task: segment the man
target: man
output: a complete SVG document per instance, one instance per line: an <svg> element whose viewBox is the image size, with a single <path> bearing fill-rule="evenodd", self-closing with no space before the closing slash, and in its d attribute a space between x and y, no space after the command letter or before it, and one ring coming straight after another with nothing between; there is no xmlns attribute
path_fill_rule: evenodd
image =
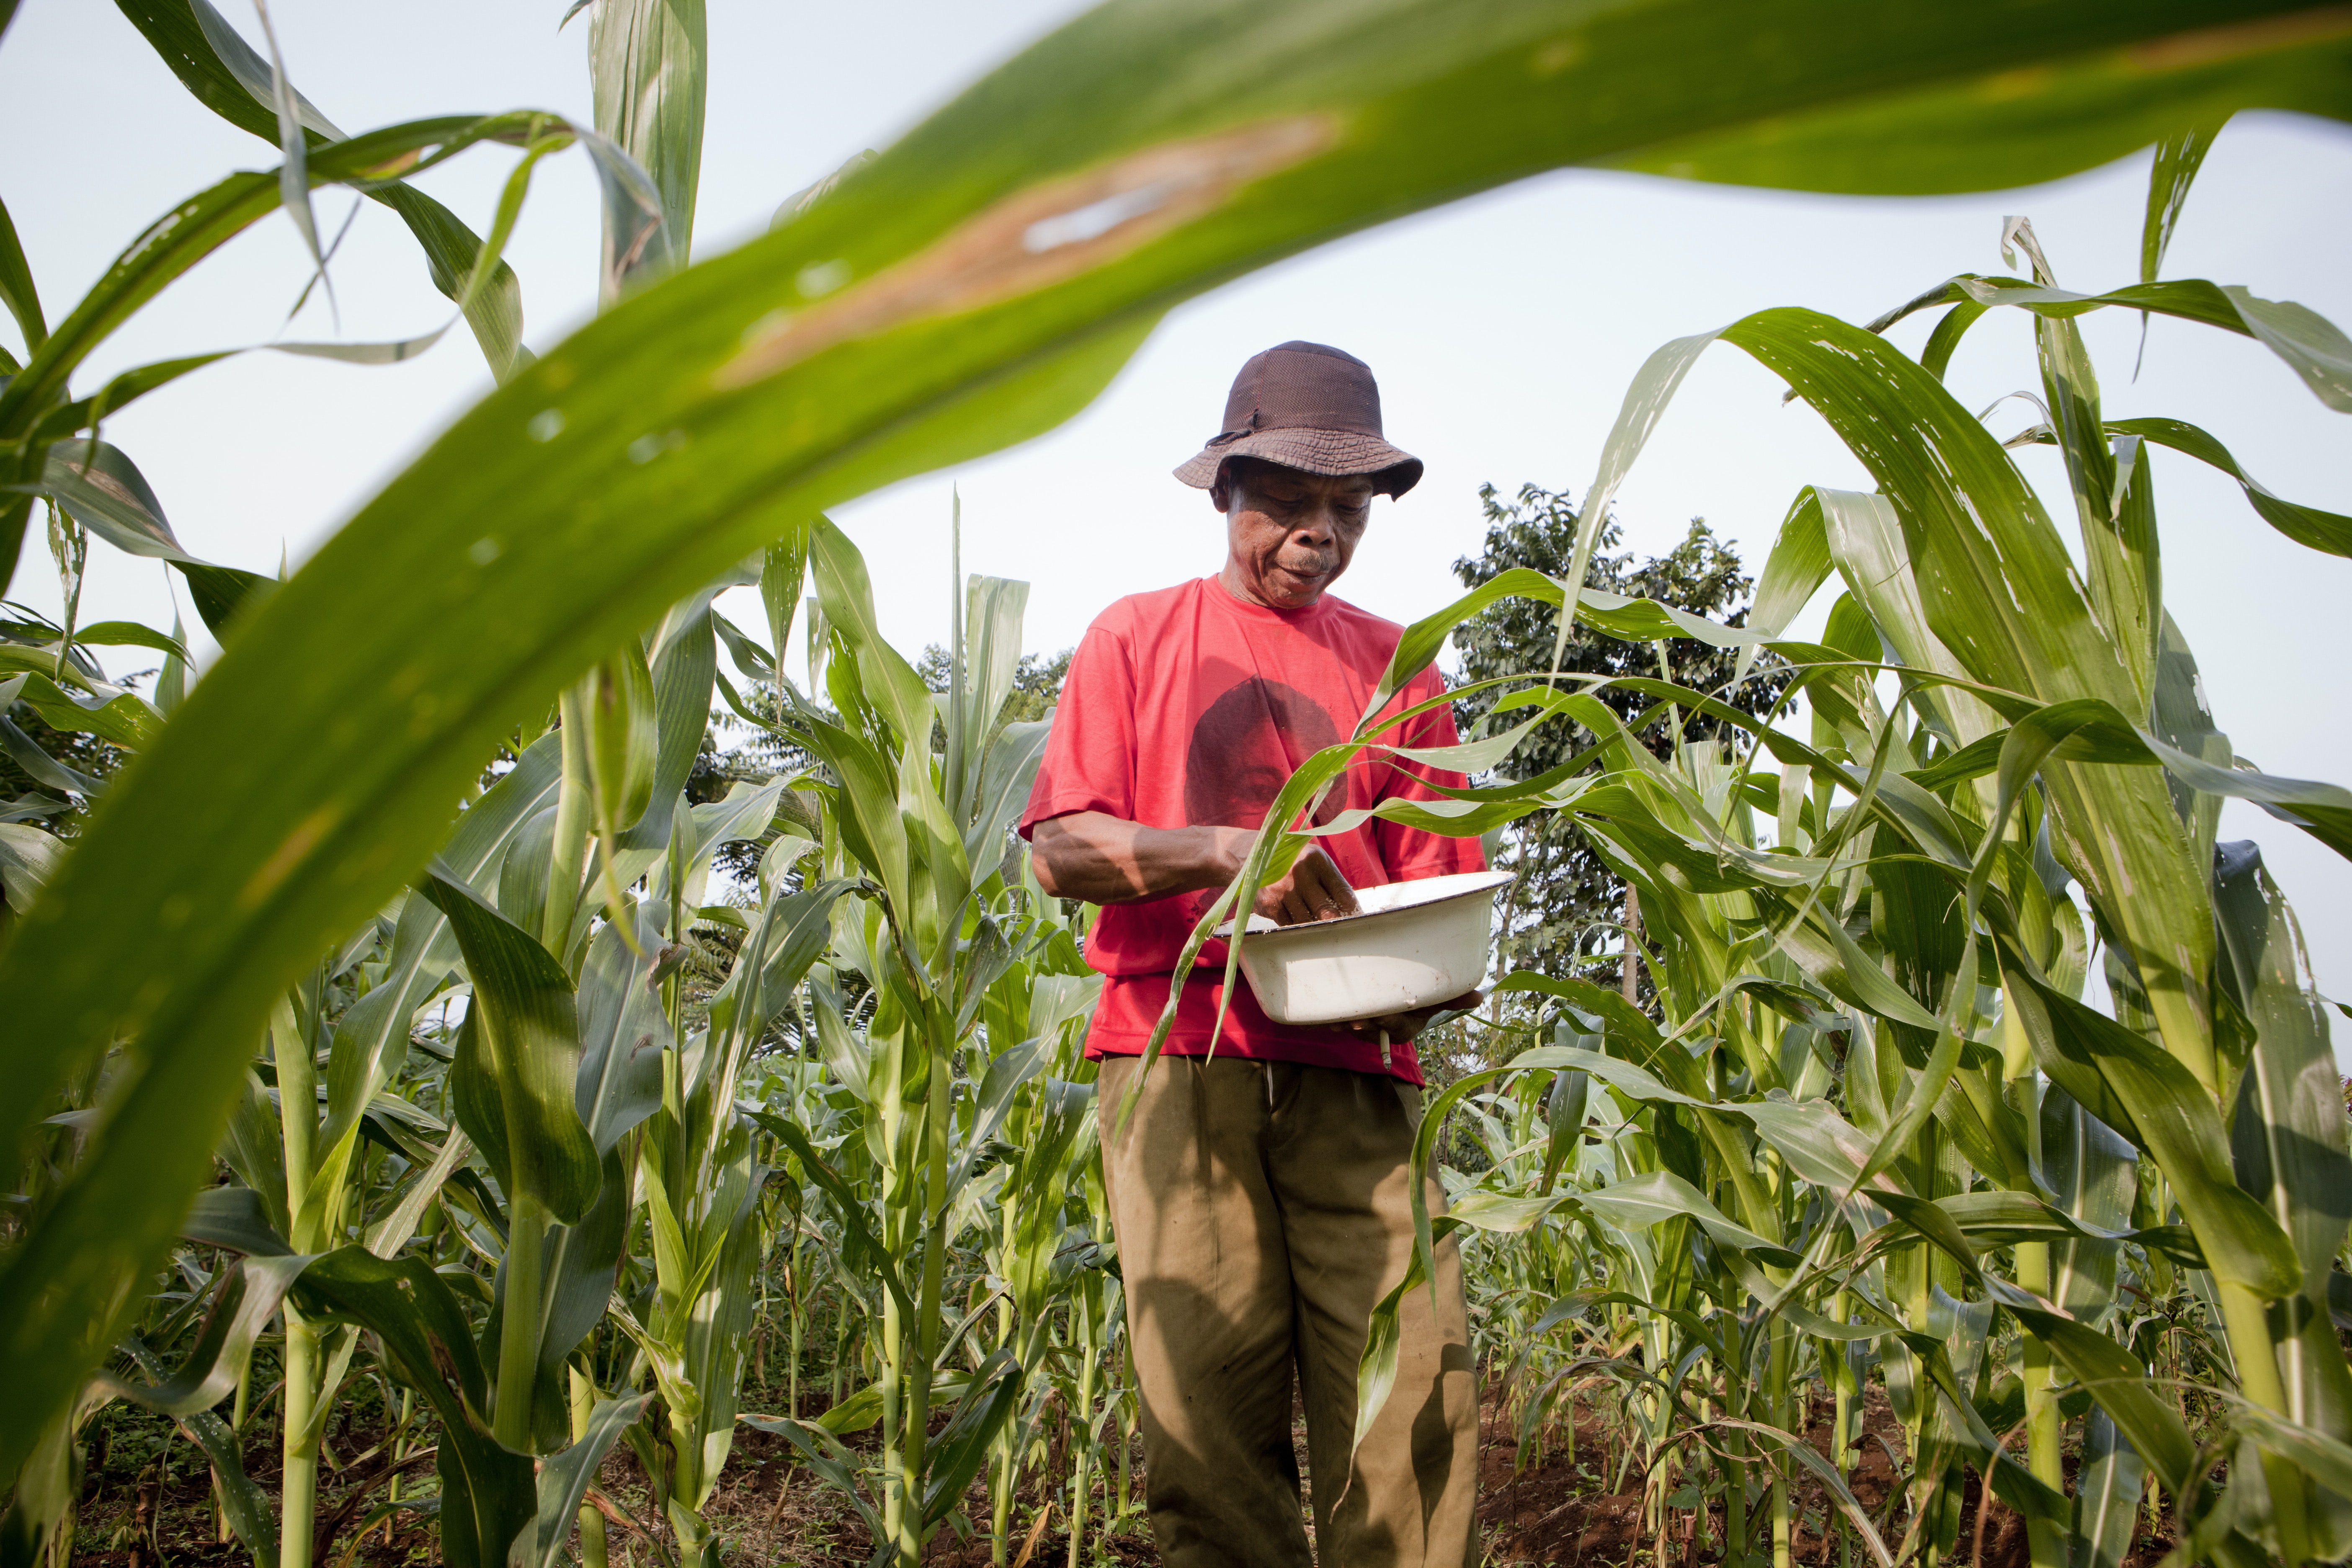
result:
<svg viewBox="0 0 2352 1568"><path fill-rule="evenodd" d="M1351 1465L1358 1366L1372 1307L1403 1276L1413 1247L1408 1168L1423 1081L1411 1040L1434 1010L1327 1029L1277 1026L1243 984L1212 1047L1226 949L1211 942L1181 993L1178 1020L1123 1131L1115 1126L1191 929L1238 870L1277 791L1301 762L1352 732L1398 645L1401 628L1328 595L1364 536L1373 497L1409 490L1423 465L1385 441L1371 372L1338 349L1294 341L1251 358L1233 384L1222 432L1175 475L1208 493L1226 522L1227 558L1217 575L1118 602L1092 625L1072 664L1023 827L1047 891L1103 905L1087 938L1088 962L1107 977L1087 1046L1100 1070L1105 1169L1141 1399L1150 1506L1162 1561L1175 1568L1303 1568L1310 1563L1292 1438L1294 1367L1306 1412L1317 1541L1326 1568L1412 1563L1456 1568L1471 1560L1477 1403L1457 1256L1442 1245L1438 1289L1408 1294L1394 1390ZM1257 898L1256 910L1286 924L1353 912L1353 888L1483 868L1479 846L1377 820L1319 842ZM1386 798L1428 798L1460 777L1374 750L1355 760L1316 813L1319 823ZM1444 704L1384 738L1416 750L1456 742ZM1391 712L1442 694L1443 679L1423 669L1391 703Z"/></svg>

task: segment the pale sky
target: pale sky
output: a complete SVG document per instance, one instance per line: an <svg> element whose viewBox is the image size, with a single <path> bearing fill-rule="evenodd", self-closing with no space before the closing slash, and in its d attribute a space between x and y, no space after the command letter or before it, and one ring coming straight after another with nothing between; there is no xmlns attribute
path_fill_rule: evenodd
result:
<svg viewBox="0 0 2352 1568"><path fill-rule="evenodd" d="M1956 271L2004 271L1995 245L2004 214L2031 215L2063 284L2091 292L2136 280L2145 155L2051 185L1964 198L1862 199L1748 191L1589 172L1557 173L1393 225L1270 268L1178 310L1092 409L1024 447L896 486L835 513L873 557L885 630L910 653L946 631L950 486L962 490L965 569L1032 581L1029 646L1067 647L1108 601L1215 569L1223 531L1206 502L1167 472L1216 429L1226 386L1243 358L1291 337L1338 343L1381 375L1390 437L1429 464L1414 493L1380 510L1341 595L1400 621L1428 614L1459 592L1449 565L1480 546L1479 483L1585 490L1627 382L1658 343L1772 305L1806 304L1860 322ZM301 561L490 384L462 328L417 362L374 369L257 353L200 372L110 421L107 433L140 463L191 552L258 571ZM963 84L1082 6L1045 0L807 6L710 0L709 115L695 250L708 256L758 232L783 197L907 127ZM272 150L199 106L114 8L97 0L25 0L0 51L0 181L53 323L150 220L234 169L271 167ZM2352 612L2352 563L2294 546L2252 515L2232 482L2168 451L2156 457L2168 606L2198 652L2219 720L2242 754L2276 774L2352 782L2336 626ZM271 10L297 85L348 132L436 113L540 107L589 119L584 26L556 35L562 0L414 0L392 12L329 0L275 0ZM1739 351L1718 344L1701 361L1616 501L1631 547L1662 551L1702 515L1757 569L1800 486L1870 484L1820 419ZM2352 132L2331 122L2245 116L2224 132L2189 204L2166 273L2240 284L2352 325ZM2352 428L2251 341L2159 319L2135 383L2136 319L2105 311L2084 321L2112 417L2166 414L2207 427L2278 494L2352 511ZM282 216L257 225L152 304L92 360L79 388L130 365L210 349L336 335L322 300L287 323L308 259ZM544 350L593 310L598 235L593 181L578 153L545 162L509 257L523 280L529 342ZM345 338L415 336L448 318L405 229L366 205L333 267ZM2303 919L2324 990L2352 1000L2352 868L2298 831L2233 801L2222 833L2256 838ZM2038 384L2026 318L1996 314L1969 334L1949 380L1971 408ZM163 570L94 544L82 618L173 619ZM480 231L514 154L484 148L422 182ZM9 595L55 614L58 590L35 542ZM2021 458L2068 532L2073 514L2054 454ZM352 197L320 194L321 225L340 226ZM2033 417L2013 402L1990 419L2006 435ZM231 20L257 40L250 10L225 0ZM750 602L727 606L751 630L761 619ZM1926 317L1895 333L1916 353Z"/></svg>

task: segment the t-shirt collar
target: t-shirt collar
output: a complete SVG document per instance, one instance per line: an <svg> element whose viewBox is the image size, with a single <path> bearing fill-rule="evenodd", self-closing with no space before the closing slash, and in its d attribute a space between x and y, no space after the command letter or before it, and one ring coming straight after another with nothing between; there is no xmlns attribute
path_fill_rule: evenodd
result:
<svg viewBox="0 0 2352 1568"><path fill-rule="evenodd" d="M1209 596L1244 620L1284 625L1296 627L1308 624L1326 614L1334 600L1328 590L1308 605L1296 610L1287 610L1244 600L1232 593L1223 582L1221 574L1213 574L1202 580L1203 590Z"/></svg>

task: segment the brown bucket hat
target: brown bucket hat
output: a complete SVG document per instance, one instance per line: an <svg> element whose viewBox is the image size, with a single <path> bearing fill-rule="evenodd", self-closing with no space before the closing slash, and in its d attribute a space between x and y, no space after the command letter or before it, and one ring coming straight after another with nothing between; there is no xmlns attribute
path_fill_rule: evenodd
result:
<svg viewBox="0 0 2352 1568"><path fill-rule="evenodd" d="M1230 391L1222 431L1209 440L1202 451L1172 471L1181 481L1198 489L1211 489L1225 458L1251 457L1321 476L1372 474L1378 490L1396 498L1414 487L1424 470L1422 460L1389 444L1383 437L1380 395L1372 373L1363 362L1328 345L1293 340L1255 355L1243 366Z"/></svg>

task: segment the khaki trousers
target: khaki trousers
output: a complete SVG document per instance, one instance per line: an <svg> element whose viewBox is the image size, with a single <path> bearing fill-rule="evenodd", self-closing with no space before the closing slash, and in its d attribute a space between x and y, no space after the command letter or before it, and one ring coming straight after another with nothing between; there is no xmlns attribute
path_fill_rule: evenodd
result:
<svg viewBox="0 0 2352 1568"><path fill-rule="evenodd" d="M1403 1300L1396 1384L1349 1469L1358 1368L1371 1308L1404 1274L1414 1245L1407 1176L1419 1092L1389 1078L1293 1064L1163 1057L1154 1065L1124 1133L1114 1130L1139 1059L1106 1058L1099 1073L1106 1181L1125 1286L1146 1449L1148 1503L1162 1563L1172 1568L1306 1568L1310 1563L1292 1434L1294 1367L1304 1400L1317 1538L1324 1568L1462 1567L1472 1563L1477 1454L1476 1392L1458 1256L1450 1239L1438 1247L1437 1310L1424 1288ZM1444 1213L1442 1193L1429 1183L1430 1213Z"/></svg>

